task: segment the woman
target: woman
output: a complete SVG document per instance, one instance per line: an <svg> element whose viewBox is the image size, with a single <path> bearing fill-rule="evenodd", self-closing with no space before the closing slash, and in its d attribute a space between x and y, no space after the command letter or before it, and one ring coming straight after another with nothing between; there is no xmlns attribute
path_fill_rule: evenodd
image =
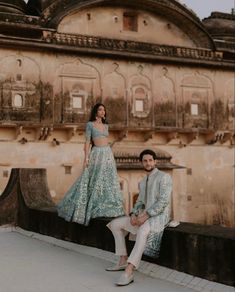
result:
<svg viewBox="0 0 235 292"><path fill-rule="evenodd" d="M111 149L108 144L108 126L106 122L106 114L105 105L98 103L92 108L90 119L86 126L86 142L84 148L85 156L83 165L84 169L82 174L73 185L58 205L58 215L62 217L66 220L76 222L80 224L88 225L91 218L104 217L116 217L125 215L123 204L123 197L120 189L115 162Z"/></svg>

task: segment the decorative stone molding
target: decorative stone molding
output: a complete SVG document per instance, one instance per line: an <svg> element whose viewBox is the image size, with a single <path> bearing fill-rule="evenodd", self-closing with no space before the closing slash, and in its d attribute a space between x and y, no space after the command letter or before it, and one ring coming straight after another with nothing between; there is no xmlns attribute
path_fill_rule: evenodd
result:
<svg viewBox="0 0 235 292"><path fill-rule="evenodd" d="M118 169L132 170L134 169L138 170L139 169L143 169L143 168L140 161L139 160L139 156L140 152L144 149L141 148L140 149L136 151L137 150L129 151L127 150L123 152L119 152L118 150L114 151L114 155ZM170 154L166 152L159 149L155 149L154 151L155 151L157 158L157 165L156 163L157 168L162 169L174 169L181 168L183 167L172 163L171 160L172 158Z"/></svg>
<svg viewBox="0 0 235 292"><path fill-rule="evenodd" d="M44 34L43 40L48 43L52 43L55 45L64 45L74 47L89 48L105 50L117 51L121 52L140 53L148 54L159 56L186 58L205 60L210 60L217 61L221 60L223 56L222 52L213 51L206 49L188 48L165 45L162 45L140 42L113 39L83 35L76 35L52 32L48 34Z"/></svg>

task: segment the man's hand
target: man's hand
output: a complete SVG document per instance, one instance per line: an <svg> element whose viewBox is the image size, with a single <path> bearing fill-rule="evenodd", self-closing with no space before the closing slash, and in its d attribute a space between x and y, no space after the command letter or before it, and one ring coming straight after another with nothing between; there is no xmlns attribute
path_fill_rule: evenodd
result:
<svg viewBox="0 0 235 292"><path fill-rule="evenodd" d="M136 225L140 226L145 223L145 221L149 219L149 216L146 211L143 212L138 215L136 222L137 220L137 224Z"/></svg>
<svg viewBox="0 0 235 292"><path fill-rule="evenodd" d="M137 222L138 224L137 220L137 216L133 214L132 214L130 218L130 222L132 226L134 226L138 225Z"/></svg>

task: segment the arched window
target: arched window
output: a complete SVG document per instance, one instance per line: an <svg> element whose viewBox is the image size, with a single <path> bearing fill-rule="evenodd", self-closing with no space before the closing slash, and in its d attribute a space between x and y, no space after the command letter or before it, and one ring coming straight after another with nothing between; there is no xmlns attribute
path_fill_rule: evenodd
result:
<svg viewBox="0 0 235 292"><path fill-rule="evenodd" d="M23 107L23 96L20 94L16 93L13 97L12 104L13 107L19 108Z"/></svg>
<svg viewBox="0 0 235 292"><path fill-rule="evenodd" d="M150 109L150 105L149 90L145 86L141 85L137 85L132 88L133 104L133 115L137 117L147 117L149 113Z"/></svg>
<svg viewBox="0 0 235 292"><path fill-rule="evenodd" d="M146 98L146 93L144 89L139 87L137 89L136 87L135 94L135 111L138 112L143 112L144 110L144 102Z"/></svg>
<svg viewBox="0 0 235 292"><path fill-rule="evenodd" d="M70 93L70 107L73 111L82 113L85 111L86 107L86 102L88 95L88 93L80 86L75 86L71 92Z"/></svg>
<svg viewBox="0 0 235 292"><path fill-rule="evenodd" d="M79 109L79 110L83 109L83 95L82 95L78 93L73 93L71 94L72 98L72 108L75 109Z"/></svg>

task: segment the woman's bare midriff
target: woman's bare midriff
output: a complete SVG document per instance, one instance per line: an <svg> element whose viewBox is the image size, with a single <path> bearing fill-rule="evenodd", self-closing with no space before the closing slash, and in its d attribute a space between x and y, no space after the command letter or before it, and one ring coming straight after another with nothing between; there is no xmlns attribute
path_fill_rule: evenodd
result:
<svg viewBox="0 0 235 292"><path fill-rule="evenodd" d="M106 138L95 138L97 139L93 139L94 145L98 147L104 146L108 146L108 139Z"/></svg>

